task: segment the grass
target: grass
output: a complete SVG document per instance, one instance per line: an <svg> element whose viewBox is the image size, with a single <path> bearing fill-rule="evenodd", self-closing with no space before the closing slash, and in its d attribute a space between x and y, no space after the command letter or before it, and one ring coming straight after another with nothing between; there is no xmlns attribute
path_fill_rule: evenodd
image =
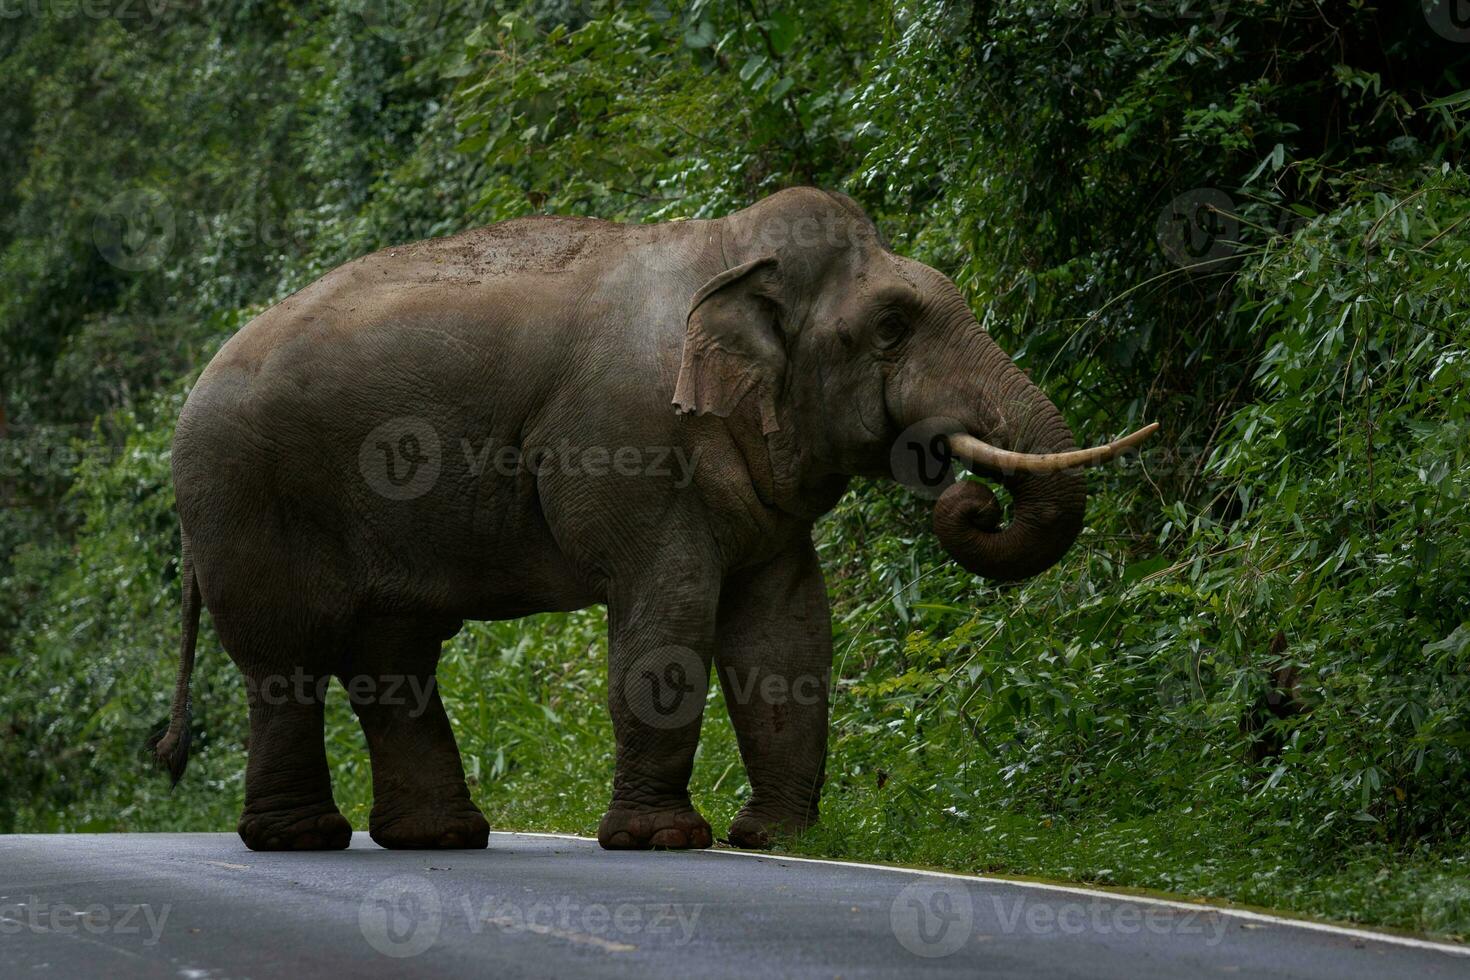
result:
<svg viewBox="0 0 1470 980"><path fill-rule="evenodd" d="M1046 878L1210 898L1335 920L1395 928L1452 939L1470 939L1470 849L1402 851L1383 843L1344 850L1332 841L1297 840L1288 829L1257 825L1239 808L1223 802L1162 809L1123 819L1093 812L1071 816L1023 812L986 802L1005 794L986 767L949 759L913 759L887 772L866 769L866 736L850 727L857 714L838 702L821 823L800 837L779 842L778 851L795 855L903 864L966 872ZM474 624L452 645L440 670L476 800L495 828L593 835L610 792L613 738L607 712L600 611L588 611L559 624L556 616L529 620L523 632L513 624ZM721 694L715 690L707 706L691 789L696 804L720 837L749 791ZM336 699L331 721L338 802L355 827L366 827L371 797L365 753L343 698ZM939 783L969 774L979 782L966 809L936 806ZM534 656L536 642L556 641L570 658L550 665ZM516 642L492 654L492 677L482 677L487 641L517 633Z"/></svg>
<svg viewBox="0 0 1470 980"><path fill-rule="evenodd" d="M838 685L821 824L803 835L777 843L779 853L904 864L965 872L1045 878L1216 899L1339 921L1402 929L1448 939L1470 939L1470 846L1409 849L1321 834L1314 840L1257 818L1244 794L1179 805L1102 798L1070 810L1019 800L998 765L977 748L957 744L952 730L928 742L886 733L870 707L849 685ZM475 800L496 829L592 835L609 796L613 766L601 609L506 623L472 623L445 649L440 679ZM245 709L238 676L206 628L195 683L196 713L205 732L183 782L171 794L138 756L134 772L103 771L92 783L72 785L73 806L19 807L11 826L25 832L233 830L243 798ZM716 689L707 706L691 789L695 802L720 836L749 792L721 695ZM327 738L337 804L356 829L367 829L372 776L363 739L343 692L334 689L328 705ZM150 682L166 695L165 663Z"/></svg>

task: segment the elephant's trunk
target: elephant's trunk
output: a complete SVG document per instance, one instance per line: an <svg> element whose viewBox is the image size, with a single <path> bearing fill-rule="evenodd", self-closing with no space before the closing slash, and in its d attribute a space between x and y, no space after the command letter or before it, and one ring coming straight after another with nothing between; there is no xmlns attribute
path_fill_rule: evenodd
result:
<svg viewBox="0 0 1470 980"><path fill-rule="evenodd" d="M982 431L1008 446L1003 449L966 432L950 436L950 450L982 474L999 480L1010 492L1013 503L1011 521L1001 527L1002 511L994 495L982 484L966 480L949 487L935 506L932 525L944 549L966 570L995 581L1013 581L1039 574L1061 559L1081 531L1086 505L1086 482L1081 468L1102 463L1136 447L1158 427L1150 426L1108 445L1077 451L1073 436L1055 405L986 337L987 363L979 374L984 390L982 411L971 432Z"/></svg>
<svg viewBox="0 0 1470 980"><path fill-rule="evenodd" d="M1086 482L1080 470L1074 469L1045 474L1001 474L1000 479L1012 495L1012 519L1002 528L1000 505L990 490L980 483L963 479L946 490L934 507L933 526L943 548L966 570L994 581L1011 581L1027 578L1046 570L1065 554L1081 530L1086 504ZM1072 436L1056 409L1048 403L1037 436L1050 451L1073 449Z"/></svg>

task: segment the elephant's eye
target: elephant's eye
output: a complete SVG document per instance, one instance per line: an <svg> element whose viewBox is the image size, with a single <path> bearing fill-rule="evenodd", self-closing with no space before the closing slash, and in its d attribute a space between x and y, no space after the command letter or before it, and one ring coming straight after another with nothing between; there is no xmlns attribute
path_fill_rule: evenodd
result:
<svg viewBox="0 0 1470 980"><path fill-rule="evenodd" d="M885 349L890 348L902 341L909 331L909 321L899 310L889 309L880 314L877 320L875 332L877 342L880 347Z"/></svg>

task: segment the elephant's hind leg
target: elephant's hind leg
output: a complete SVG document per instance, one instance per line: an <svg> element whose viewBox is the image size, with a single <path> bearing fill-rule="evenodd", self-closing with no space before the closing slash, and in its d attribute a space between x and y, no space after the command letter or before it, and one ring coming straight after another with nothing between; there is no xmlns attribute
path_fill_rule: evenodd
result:
<svg viewBox="0 0 1470 980"><path fill-rule="evenodd" d="M489 826L469 795L455 739L437 687L435 669L444 637L459 626L394 618L362 623L351 651L349 668L341 677L366 736L371 756L374 802L369 820L371 838L382 847L410 849L487 847Z"/></svg>
<svg viewBox="0 0 1470 980"><path fill-rule="evenodd" d="M325 687L331 676L313 677L298 669L288 673L247 673L250 704L250 733L246 779L246 804L237 828L241 838L251 850L326 850L347 848L353 830L334 804L324 744L323 719Z"/></svg>

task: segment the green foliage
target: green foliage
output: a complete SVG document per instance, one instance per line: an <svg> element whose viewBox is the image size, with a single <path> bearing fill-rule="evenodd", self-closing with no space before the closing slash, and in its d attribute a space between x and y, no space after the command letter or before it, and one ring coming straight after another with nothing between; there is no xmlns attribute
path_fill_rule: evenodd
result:
<svg viewBox="0 0 1470 980"><path fill-rule="evenodd" d="M462 63L449 73L461 79L456 116L463 138L456 148L484 167L484 188L475 208L498 215L534 209L632 218L712 216L728 212L785 185L833 179L855 160L846 112L863 64L858 40L882 29L879 6L807 2L767 10L764 4L694 1L677 16L657 3L643 9L600 1L585 5L592 17L578 26L514 12L479 27L466 39Z"/></svg>
<svg viewBox="0 0 1470 980"><path fill-rule="evenodd" d="M811 852L1179 889L1466 936L1470 648L1469 435L1470 184L1463 169L1470 50L1434 33L1415 4L1218 3L1211 0L916 2L722 0L431 5L386 24L361 3L260 3L175 6L137 23L48 9L0 39L0 363L5 382L0 453L0 830L229 829L243 793L244 690L205 622L195 683L197 746L187 779L172 793L144 765L139 746L165 719L177 637L177 536L168 471L170 429L192 374L252 313L346 259L381 246L541 210L645 221L721 214L792 182L839 187L859 198L898 249L953 274L997 337L1057 400L1084 439L1159 417L1166 443L1095 476L1087 530L1062 564L1027 584L991 587L949 565L927 529L927 506L892 485L859 485L820 526L819 545L834 602L837 682L824 825L791 846ZM591 832L612 772L601 611L468 626L446 648L440 677L476 798L499 826ZM718 829L749 792L717 693L710 694L694 795ZM100 220L137 195L161 195L176 230L151 265L120 268ZM360 734L341 696L327 719L339 805L363 827L371 786ZM1181 223L1203 252L1169 246Z"/></svg>

